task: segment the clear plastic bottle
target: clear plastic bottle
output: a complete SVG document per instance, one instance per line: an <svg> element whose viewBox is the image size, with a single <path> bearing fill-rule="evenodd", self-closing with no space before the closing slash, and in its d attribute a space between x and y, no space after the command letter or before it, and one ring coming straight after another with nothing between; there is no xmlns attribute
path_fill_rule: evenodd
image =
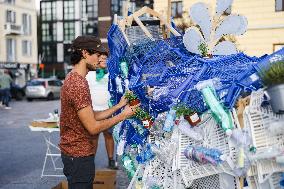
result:
<svg viewBox="0 0 284 189"><path fill-rule="evenodd" d="M176 117L176 111L172 109L168 112L168 113L166 117L166 119L164 125L163 130L167 132L171 132L173 130L174 122L174 121Z"/></svg>

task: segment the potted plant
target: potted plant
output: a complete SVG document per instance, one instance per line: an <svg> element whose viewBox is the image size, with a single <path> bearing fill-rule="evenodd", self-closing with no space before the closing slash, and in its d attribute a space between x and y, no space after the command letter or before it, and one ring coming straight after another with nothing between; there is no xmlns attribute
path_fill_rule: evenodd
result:
<svg viewBox="0 0 284 189"><path fill-rule="evenodd" d="M199 52L201 53L202 57L207 58L212 58L213 57L212 54L208 54L208 48L206 44L207 43L201 43L198 47Z"/></svg>
<svg viewBox="0 0 284 189"><path fill-rule="evenodd" d="M269 100L272 107L273 112L278 113L284 113L284 62L283 60L272 64L269 68L261 71L260 73L260 77L267 88L267 92L269 96Z"/></svg>
<svg viewBox="0 0 284 189"><path fill-rule="evenodd" d="M191 126L196 126L200 121L201 123L201 120L199 116L196 111L188 107L187 105L183 104L179 104L173 108L175 109L173 110L176 110L176 117L178 118L182 116L184 116L184 119L188 121Z"/></svg>
<svg viewBox="0 0 284 189"><path fill-rule="evenodd" d="M126 94L125 92L124 96L128 101L130 106L132 106L136 105L140 103L140 101L136 95L131 91L126 91Z"/></svg>
<svg viewBox="0 0 284 189"><path fill-rule="evenodd" d="M135 114L136 118L137 118L142 121L144 127L147 128L151 128L154 123L154 119L150 116L148 112L147 112L141 108L138 107L136 110Z"/></svg>

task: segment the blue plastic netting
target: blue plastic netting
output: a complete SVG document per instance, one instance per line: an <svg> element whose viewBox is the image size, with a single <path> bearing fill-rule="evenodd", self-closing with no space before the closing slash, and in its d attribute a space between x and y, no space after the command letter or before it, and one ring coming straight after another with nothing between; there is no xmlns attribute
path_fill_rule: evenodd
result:
<svg viewBox="0 0 284 189"><path fill-rule="evenodd" d="M187 104L198 111L203 112L207 110L204 102L201 93L195 89L195 85L200 81L216 78L220 81L220 86L216 86L216 92L219 98L228 108L232 108L239 95L242 90L255 90L262 86L260 85L259 78L251 76L256 73L255 65L261 66L258 62L265 58L250 57L242 53L226 56L215 56L210 59L203 58L198 55L188 52L184 46L182 41L182 37L174 37L164 40L157 40L153 41L145 39L137 40L128 47L118 27L112 26L108 38L111 42L110 47L112 53L109 60L111 85L115 85L114 79L121 76L119 62L123 59L127 61L129 65L129 73L128 78L130 82L129 88L136 93L145 108L153 115L169 110L170 106L174 103L181 101ZM111 95L115 98L122 95L114 86L110 88ZM154 95L149 95L147 91L149 86L154 88ZM118 44L113 43L118 40ZM251 82L248 81L251 77Z"/></svg>

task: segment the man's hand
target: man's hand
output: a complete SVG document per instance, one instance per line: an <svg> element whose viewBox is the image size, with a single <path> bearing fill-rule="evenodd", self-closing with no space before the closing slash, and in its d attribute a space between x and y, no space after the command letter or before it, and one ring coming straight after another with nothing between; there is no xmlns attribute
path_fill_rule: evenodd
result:
<svg viewBox="0 0 284 189"><path fill-rule="evenodd" d="M135 114L136 110L140 105L139 103L138 105L132 106L128 106L130 105L125 106L125 107L122 113L125 117L125 119L126 119L133 116Z"/></svg>
<svg viewBox="0 0 284 189"><path fill-rule="evenodd" d="M121 98L119 104L118 102L119 106L120 108L121 106L121 108L125 106L127 106L125 105L129 102L128 101L124 96L122 97Z"/></svg>

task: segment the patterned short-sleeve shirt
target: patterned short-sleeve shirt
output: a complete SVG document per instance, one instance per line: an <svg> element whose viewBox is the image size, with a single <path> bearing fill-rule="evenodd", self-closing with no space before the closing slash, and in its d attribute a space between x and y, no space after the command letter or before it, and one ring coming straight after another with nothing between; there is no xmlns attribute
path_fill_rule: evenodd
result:
<svg viewBox="0 0 284 189"><path fill-rule="evenodd" d="M87 81L84 77L80 75L76 72L71 72L67 75L61 90L61 103L60 126L60 143L59 145L61 150L64 154L69 155L75 157L81 157L88 156L94 154L93 147L91 140L91 136L85 128L79 118L77 112L81 109L92 105L90 93L89 88Z"/></svg>

